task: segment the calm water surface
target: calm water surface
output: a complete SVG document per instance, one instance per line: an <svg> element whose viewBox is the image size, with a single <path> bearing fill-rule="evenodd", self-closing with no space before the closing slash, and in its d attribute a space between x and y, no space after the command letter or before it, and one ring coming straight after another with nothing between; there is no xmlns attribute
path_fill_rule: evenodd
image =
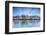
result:
<svg viewBox="0 0 46 35"><path fill-rule="evenodd" d="M18 28L29 27L39 27L40 25L40 20L13 20L13 28Z"/></svg>

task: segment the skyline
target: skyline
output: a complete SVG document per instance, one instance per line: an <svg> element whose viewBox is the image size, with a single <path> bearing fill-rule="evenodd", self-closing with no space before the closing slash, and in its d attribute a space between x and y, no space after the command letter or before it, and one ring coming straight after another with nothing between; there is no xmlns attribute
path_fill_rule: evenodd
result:
<svg viewBox="0 0 46 35"><path fill-rule="evenodd" d="M39 27L40 25L40 8L36 8L26 7L13 7L13 28L17 28L30 27ZM16 19L17 19L17 20L16 21ZM28 19L29 19L29 20L28 21Z"/></svg>

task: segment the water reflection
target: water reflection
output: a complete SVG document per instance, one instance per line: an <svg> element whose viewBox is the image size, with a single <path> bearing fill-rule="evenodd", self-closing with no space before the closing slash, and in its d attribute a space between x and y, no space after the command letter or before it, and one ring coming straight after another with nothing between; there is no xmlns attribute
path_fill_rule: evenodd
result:
<svg viewBox="0 0 46 35"><path fill-rule="evenodd" d="M17 28L26 27L39 27L40 25L40 20L13 20L13 28Z"/></svg>

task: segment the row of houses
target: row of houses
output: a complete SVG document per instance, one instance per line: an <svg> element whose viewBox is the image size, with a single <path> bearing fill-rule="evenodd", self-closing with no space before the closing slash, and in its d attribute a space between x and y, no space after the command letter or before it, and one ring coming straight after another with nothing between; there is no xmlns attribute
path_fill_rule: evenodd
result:
<svg viewBox="0 0 46 35"><path fill-rule="evenodd" d="M40 16L13 16L13 19L40 19Z"/></svg>

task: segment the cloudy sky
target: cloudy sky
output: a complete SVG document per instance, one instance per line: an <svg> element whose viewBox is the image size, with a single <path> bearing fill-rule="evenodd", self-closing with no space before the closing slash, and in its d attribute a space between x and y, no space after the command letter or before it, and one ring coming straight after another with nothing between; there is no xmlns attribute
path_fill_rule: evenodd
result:
<svg viewBox="0 0 46 35"><path fill-rule="evenodd" d="M40 16L40 8L36 8L26 7L13 7L13 16L19 16L23 15L34 16Z"/></svg>

